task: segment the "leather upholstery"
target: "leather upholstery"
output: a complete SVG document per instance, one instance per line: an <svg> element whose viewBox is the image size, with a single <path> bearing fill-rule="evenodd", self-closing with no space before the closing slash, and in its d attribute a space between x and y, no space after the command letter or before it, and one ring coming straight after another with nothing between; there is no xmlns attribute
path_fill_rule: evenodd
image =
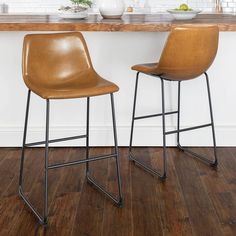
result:
<svg viewBox="0 0 236 236"><path fill-rule="evenodd" d="M72 33L42 34L27 35L24 40L23 53L23 65L22 63L23 77L24 81L28 88L40 96L45 99L60 99L73 98L88 97L111 93L118 91L119 89L117 85L102 78L97 74L93 67L85 41L81 33L77 32Z"/></svg>
<svg viewBox="0 0 236 236"><path fill-rule="evenodd" d="M191 26L184 27L177 27L172 29L170 33L162 53L159 63L153 63L136 65L132 67L132 69L143 73L157 75L169 80L186 80L195 78L199 76L206 71L210 67L214 60L218 49L219 30L217 26Z"/></svg>
<svg viewBox="0 0 236 236"><path fill-rule="evenodd" d="M142 64L133 66L132 69L146 74L158 74L161 72L158 72L158 63L148 63L146 64Z"/></svg>

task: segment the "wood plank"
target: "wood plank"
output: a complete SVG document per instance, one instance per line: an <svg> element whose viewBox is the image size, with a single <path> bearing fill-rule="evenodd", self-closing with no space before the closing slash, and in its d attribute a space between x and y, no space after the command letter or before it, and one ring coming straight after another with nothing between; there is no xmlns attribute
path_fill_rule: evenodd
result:
<svg viewBox="0 0 236 236"><path fill-rule="evenodd" d="M1 148L0 155L0 166L1 164L4 160L5 158L9 153L9 151L10 153L12 149L8 148Z"/></svg>
<svg viewBox="0 0 236 236"><path fill-rule="evenodd" d="M124 197L124 204L123 208L119 208L113 204L109 201L106 201L105 206L103 224L103 236L109 236L111 235L116 236L127 236L132 235L133 230L132 225L132 207L131 203L132 199L131 186L131 166L128 159L128 153L126 149L121 149L120 152L121 175L122 177L122 190ZM115 160L111 159L108 163L109 163L108 168L108 189L118 197L117 181L116 166Z"/></svg>
<svg viewBox="0 0 236 236"><path fill-rule="evenodd" d="M4 177L2 179L4 184L6 180L7 181L9 182L9 186L2 191L0 205L0 214L1 216L0 221L0 225L4 226L2 230L6 233L5 234L11 235L12 234L8 231L15 227L14 222L18 222L18 220L17 215L18 217L24 208L24 205L18 196L18 183L20 156L21 152L20 149L15 149L12 153L12 151L9 152L9 156L5 158L5 165L4 162L6 172L1 170L1 174L2 173ZM27 159L28 155L30 154L31 150L28 150L30 151L26 153L25 158ZM9 216L10 220L6 220ZM7 178L11 176L9 179Z"/></svg>
<svg viewBox="0 0 236 236"><path fill-rule="evenodd" d="M234 148L228 148L225 150L219 149L219 156L222 156L222 161L220 164L222 169L224 169L223 175L224 175L225 180L226 180L228 185L227 185L230 189L236 201L236 176L235 172L236 164L236 149ZM224 151L223 153L221 152Z"/></svg>
<svg viewBox="0 0 236 236"><path fill-rule="evenodd" d="M103 219L104 205L106 200L103 194L99 192L91 186L85 181L82 194L81 195L80 200L74 222L73 228L72 235L76 236L79 235L103 236L102 229L103 223ZM103 160L95 163L90 163L90 172L92 177L99 183L106 188L107 182L108 164L107 160ZM94 149L90 149L90 156L100 155L105 152L105 153L109 153L109 149L99 148Z"/></svg>
<svg viewBox="0 0 236 236"><path fill-rule="evenodd" d="M175 168L182 188L182 192L187 206L191 224L193 231L196 235L210 235L219 236L223 235L222 229L220 226L220 222L217 216L213 205L209 198L208 194L205 190L199 175L196 164L196 160L190 155L180 151L172 153L175 159Z"/></svg>
<svg viewBox="0 0 236 236"><path fill-rule="evenodd" d="M119 20L105 20L98 14L89 15L88 19L80 20L74 20L62 19L55 15L16 15L0 15L0 31L102 31L117 32L115 31L124 32L163 32L170 31L172 26L195 25L208 25L210 24L217 25L221 31L236 31L236 16L229 14L200 14L195 18L191 20L181 21L177 21L169 14L126 14Z"/></svg>
<svg viewBox="0 0 236 236"><path fill-rule="evenodd" d="M40 183L40 188L42 185L42 177L44 158L44 149L40 148L30 148L26 150L24 170L23 181L23 185L24 191L26 195L39 211L42 206L42 198L40 194L38 194L39 190L38 191L39 181ZM11 235L24 235L26 228L28 233L33 235L37 224L37 220L33 214L29 209L24 203L23 200L18 197L17 200L17 204L19 204L19 208L11 222L12 223L12 227L9 233ZM20 160L20 150L18 156Z"/></svg>
<svg viewBox="0 0 236 236"><path fill-rule="evenodd" d="M155 188L156 184L160 184L159 179L154 177L139 167L133 164L131 167L131 172L132 194L132 205L133 227L133 236L156 235L163 235L162 224L160 216L160 204L159 199L161 194L157 192ZM135 155L139 160L144 161L149 165L151 164L149 154L146 149L139 148L135 148Z"/></svg>
<svg viewBox="0 0 236 236"><path fill-rule="evenodd" d="M4 197L4 195L7 191L10 185L16 176L15 176L19 171L19 160L18 156L19 152L18 149L13 149L9 151L9 152L5 154L4 158L1 163L0 168L0 172L2 176L0 183L0 196L3 197Z"/></svg>
<svg viewBox="0 0 236 236"><path fill-rule="evenodd" d="M10 183L8 188L2 193L2 198L0 202L0 206L1 204L5 207L1 208L3 209L3 215L1 212L0 225L4 225L3 230L9 235L15 235L11 232L15 226L14 222L15 223L19 224L20 214L24 209L24 205L23 203L18 196L18 185L19 167L21 151L20 149L16 149L15 156L10 159L10 160L16 168L11 168L16 172L13 179L13 180L8 183ZM4 222L6 223L1 222L3 221L6 215L12 219L8 221ZM31 152L31 150L28 150L25 155L25 159L27 159ZM24 172L27 173L27 167ZM8 172L11 173L11 171Z"/></svg>
<svg viewBox="0 0 236 236"><path fill-rule="evenodd" d="M179 235L183 235L189 236L193 235L187 207L184 198L176 171L174 163L174 157L173 153L177 152L175 148L167 148L167 171L168 175L166 181L162 183L158 183L155 187L157 192L159 192L160 212L163 228L164 235L170 235L168 236ZM162 148L148 148L148 151L150 154L152 166L158 167L157 166L162 167Z"/></svg>
<svg viewBox="0 0 236 236"><path fill-rule="evenodd" d="M220 155L219 164L217 171L211 168L207 165L201 162L196 162L200 176L200 177L205 188L205 190L208 194L214 206L217 215L220 220L221 226L225 235L236 235L236 203L233 198L232 192L228 185L227 185L223 175L226 169L222 168L226 159L229 159L224 151L224 155ZM203 148L203 152L206 156L211 157L212 152L210 152L209 148ZM199 152L199 147L198 150Z"/></svg>
<svg viewBox="0 0 236 236"><path fill-rule="evenodd" d="M49 209L49 226L46 235L71 235L72 230L73 228L71 222L74 222L75 217L80 199L81 194L84 181L84 177L85 171L84 165L78 165L76 166L54 170L53 169L51 175L56 175L55 180L51 182L51 186L55 185L56 186L51 197L51 203ZM83 159L85 158L85 148L71 148L66 150L68 151L62 154L64 158L63 162L65 162ZM42 229L39 235L45 235ZM63 152L63 148L61 148L61 152Z"/></svg>
<svg viewBox="0 0 236 236"><path fill-rule="evenodd" d="M20 202L18 197L17 195L6 198L0 198L0 210L1 208L0 217L0 236L8 235L10 236L17 235L15 234L9 233L12 229L14 227L13 222L14 224L14 220L15 214L18 214L19 210L20 212L22 208L22 202ZM24 230L25 231L26 231L25 227Z"/></svg>
<svg viewBox="0 0 236 236"><path fill-rule="evenodd" d="M30 171L25 172L25 179L24 184L27 196L34 205L38 210L40 212L42 212L43 206L43 180L44 174L43 176L44 162L44 148L34 148L29 155L28 159L25 164L26 168ZM26 227L29 233L34 234L35 230L40 229L37 224L37 220L28 207L24 205L22 200L20 200L21 204L24 208L16 215L14 221L15 221L14 226L11 231L12 234L24 235L25 229ZM50 148L49 155L49 159L54 162L59 161L59 162L65 160L65 156L67 153L66 149L58 149ZM50 184L50 182L56 181L56 179L60 181L60 172L53 175L49 174L49 211L50 213L50 204L52 201L51 199L54 191L56 193L55 189L59 184ZM22 213L25 212L25 214Z"/></svg>

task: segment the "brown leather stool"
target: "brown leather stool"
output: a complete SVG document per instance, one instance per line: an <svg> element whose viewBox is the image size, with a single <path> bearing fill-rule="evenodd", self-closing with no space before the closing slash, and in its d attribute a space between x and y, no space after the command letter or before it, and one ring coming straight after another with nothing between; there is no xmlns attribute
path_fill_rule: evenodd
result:
<svg viewBox="0 0 236 236"><path fill-rule="evenodd" d="M217 159L215 135L213 116L209 83L208 76L206 72L213 62L217 52L218 44L219 30L217 26L189 26L185 27L178 27L172 29L163 51L159 62L146 64L136 65L131 68L137 72L134 99L132 122L129 151L129 159L140 165L142 167L149 172L160 177L162 180L166 178L166 135L177 133L177 146L180 150L185 151L215 167L217 166ZM135 158L132 152L132 145L134 126L134 121L136 120L149 118L162 116L163 136L163 171L160 173ZM209 102L210 114L211 122L203 125L182 129L180 129L180 96L181 82L187 80L193 79L205 73ZM137 92L138 87L139 75L141 73L161 79L162 97L162 113L158 114L137 117L135 116ZM210 160L181 146L180 141L180 132L188 131L206 127L212 127L212 131L214 148L214 160ZM173 81L177 81L178 85L178 111L165 112L165 103L164 84L165 80ZM177 114L177 130L167 132L165 125L165 115Z"/></svg>
<svg viewBox="0 0 236 236"><path fill-rule="evenodd" d="M24 40L23 53L23 75L24 81L29 90L28 95L25 120L23 143L20 172L19 185L19 194L28 206L37 217L41 224L47 224L48 212L48 171L53 169L86 163L86 175L88 182L92 184L109 198L115 202L118 206L122 206L122 197L118 147L117 144L117 137L114 102L113 93L119 90L118 86L100 77L96 72L93 67L85 41L81 33L76 32L74 33L52 34L43 34L27 35ZM87 111L86 134L73 137L49 140L49 107L51 99L72 99L75 98L87 98ZM89 157L89 121L90 97L96 96L110 94L112 111L113 126L115 149L113 153L109 155ZM24 155L25 148L45 143L44 195L44 211L42 216L23 193L23 177ZM31 91L46 100L46 134L45 141L26 144L26 138ZM48 158L49 143L53 143L75 139L86 138L86 159L60 164L55 164L49 165ZM119 196L115 197L92 179L89 175L89 162L102 160L115 157L116 161L116 167L118 182L118 188Z"/></svg>

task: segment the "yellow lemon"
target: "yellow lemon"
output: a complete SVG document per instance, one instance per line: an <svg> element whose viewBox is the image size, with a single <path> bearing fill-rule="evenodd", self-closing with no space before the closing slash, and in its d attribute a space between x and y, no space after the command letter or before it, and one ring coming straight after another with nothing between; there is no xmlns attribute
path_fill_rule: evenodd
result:
<svg viewBox="0 0 236 236"><path fill-rule="evenodd" d="M181 4L179 8L179 9L184 11L188 11L189 8L187 4Z"/></svg>

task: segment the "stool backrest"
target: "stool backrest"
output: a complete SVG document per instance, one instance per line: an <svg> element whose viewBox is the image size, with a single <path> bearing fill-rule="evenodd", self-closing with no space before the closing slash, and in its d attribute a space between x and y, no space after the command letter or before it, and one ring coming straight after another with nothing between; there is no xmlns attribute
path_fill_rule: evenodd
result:
<svg viewBox="0 0 236 236"><path fill-rule="evenodd" d="M163 73L163 77L166 78L179 80L192 79L198 76L207 71L207 70L211 65L215 58L217 52L218 46L219 30L217 26L190 26L184 27L177 27L172 29L165 46L163 51L159 62L158 69Z"/></svg>
<svg viewBox="0 0 236 236"><path fill-rule="evenodd" d="M33 34L25 36L23 48L23 59L22 68L24 81L28 87L37 86L39 83L42 88L46 83L47 86L64 83L68 82L72 79L86 79L85 83L94 78L93 76L89 76L90 72L94 71L85 41L81 33L77 32L72 33L40 34ZM87 75L85 76L78 76L80 75Z"/></svg>

